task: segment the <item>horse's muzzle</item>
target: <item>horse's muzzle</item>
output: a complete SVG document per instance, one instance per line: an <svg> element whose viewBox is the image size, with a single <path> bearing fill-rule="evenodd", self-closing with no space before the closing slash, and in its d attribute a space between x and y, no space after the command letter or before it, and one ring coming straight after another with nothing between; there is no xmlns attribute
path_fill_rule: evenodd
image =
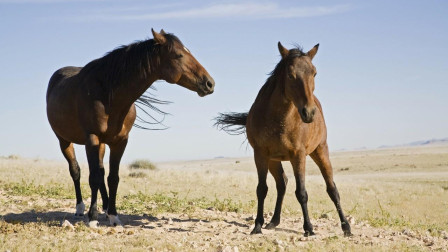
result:
<svg viewBox="0 0 448 252"><path fill-rule="evenodd" d="M200 84L199 83L199 87L197 92L200 97L202 97L213 93L214 91L214 89L215 83L213 79L207 79Z"/></svg>
<svg viewBox="0 0 448 252"><path fill-rule="evenodd" d="M310 108L306 107L305 107L300 110L299 109L299 113L301 117L303 122L308 123L309 123L313 122L316 109L315 107Z"/></svg>

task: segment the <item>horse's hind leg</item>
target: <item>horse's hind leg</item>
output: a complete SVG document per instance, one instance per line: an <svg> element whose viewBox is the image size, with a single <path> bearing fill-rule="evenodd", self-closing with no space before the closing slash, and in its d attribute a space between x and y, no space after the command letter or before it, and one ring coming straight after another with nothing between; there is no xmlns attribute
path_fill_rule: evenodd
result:
<svg viewBox="0 0 448 252"><path fill-rule="evenodd" d="M312 158L319 167L326 183L327 188L327 192L331 199L335 205L340 219L342 228L345 236L351 236L351 229L349 224L342 210L340 203L340 197L336 186L333 180L333 170L329 158L329 153L327 143L325 143L318 146L314 152L310 154Z"/></svg>
<svg viewBox="0 0 448 252"><path fill-rule="evenodd" d="M305 166L306 156L305 152L301 152L296 155L291 161L293 169L296 182L296 189L295 193L298 200L301 206L304 220L304 224L303 227L305 232L304 236L314 235L313 227L310 221L307 204L308 200L308 195L305 186Z"/></svg>
<svg viewBox="0 0 448 252"><path fill-rule="evenodd" d="M63 154L69 165L69 168L70 174L73 180L76 194L76 211L75 216L83 216L84 214L85 206L82 200L82 197L80 185L80 174L81 176L80 168L76 159L75 153L74 151L73 144L59 137L58 137L60 145L61 150Z"/></svg>
<svg viewBox="0 0 448 252"><path fill-rule="evenodd" d="M257 195L258 202L257 215L255 222L255 226L251 233L252 234L260 234L262 233L261 229L264 222L263 210L264 206L264 202L268 191L268 187L266 181L268 170L268 160L266 156L258 153L259 152L255 151L254 156L255 161L257 169L258 177L258 183L256 191Z"/></svg>
<svg viewBox="0 0 448 252"><path fill-rule="evenodd" d="M105 153L105 144L103 143L101 143L99 147L100 169L100 171L102 179L102 183L100 186L100 193L102 198L103 206L103 210L106 214L107 211L108 203L108 197L107 190L105 184L104 178L105 174L105 168L104 170L103 160Z"/></svg>
<svg viewBox="0 0 448 252"><path fill-rule="evenodd" d="M270 161L269 164L269 170L275 179L277 191L277 197L275 209L274 214L269 224L267 224L265 228L268 229L272 229L279 225L280 224L280 220L282 204L284 197L288 180L284 172L282 165L280 161Z"/></svg>

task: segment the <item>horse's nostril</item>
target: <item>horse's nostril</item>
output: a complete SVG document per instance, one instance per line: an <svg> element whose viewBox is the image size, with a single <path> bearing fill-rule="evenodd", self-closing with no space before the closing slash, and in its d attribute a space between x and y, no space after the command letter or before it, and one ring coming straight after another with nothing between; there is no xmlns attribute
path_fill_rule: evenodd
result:
<svg viewBox="0 0 448 252"><path fill-rule="evenodd" d="M206 87L210 90L212 90L214 85L213 84L212 82L208 81L206 83Z"/></svg>
<svg viewBox="0 0 448 252"><path fill-rule="evenodd" d="M306 108L303 108L301 111L302 116L306 117L304 118L308 117L308 112Z"/></svg>

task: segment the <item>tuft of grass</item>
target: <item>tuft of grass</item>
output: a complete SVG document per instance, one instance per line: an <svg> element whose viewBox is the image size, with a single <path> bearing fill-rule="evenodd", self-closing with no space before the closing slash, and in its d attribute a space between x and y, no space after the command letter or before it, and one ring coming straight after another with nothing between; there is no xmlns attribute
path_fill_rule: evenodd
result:
<svg viewBox="0 0 448 252"><path fill-rule="evenodd" d="M20 196L29 196L38 195L47 197L51 198L66 199L71 199L75 198L75 196L71 189L65 184L54 183L43 185L35 185L34 182L27 182L23 180L21 183L14 182L10 183L0 183L0 188L1 188L9 192L10 194Z"/></svg>
<svg viewBox="0 0 448 252"><path fill-rule="evenodd" d="M129 172L129 177L134 178L143 178L147 177L147 174L143 172L131 172L130 174Z"/></svg>
<svg viewBox="0 0 448 252"><path fill-rule="evenodd" d="M132 169L140 169L151 170L155 170L157 169L156 165L151 162L152 161L146 160L136 160L130 164L129 167Z"/></svg>
<svg viewBox="0 0 448 252"><path fill-rule="evenodd" d="M186 197L184 198L179 197L178 192L149 194L145 194L140 191L138 193L127 195L122 198L117 206L120 211L124 211L130 214L141 214L145 213L153 215L164 212L177 213L189 213L193 212L197 209L208 209L213 208L220 211L235 212L239 213L253 210L256 201L250 201L246 204L239 201L235 201L230 198L219 199L215 197L215 199L211 200L204 197L191 199Z"/></svg>

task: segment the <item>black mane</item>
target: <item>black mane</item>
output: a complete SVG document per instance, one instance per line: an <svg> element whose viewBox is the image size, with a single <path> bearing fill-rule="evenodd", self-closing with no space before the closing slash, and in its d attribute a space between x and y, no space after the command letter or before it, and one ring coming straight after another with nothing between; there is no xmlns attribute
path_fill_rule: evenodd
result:
<svg viewBox="0 0 448 252"><path fill-rule="evenodd" d="M148 39L134 42L128 45L121 46L107 53L102 57L88 63L80 72L86 74L95 73L105 91L109 101L113 98L115 90L120 86L125 85L137 78L145 78L151 74L160 64L161 59L160 56L161 47L152 39ZM167 114L158 108L153 104L169 104L170 102L165 101L154 98L152 93L146 92L135 102L136 107L144 113L149 119L145 119L137 115L137 121L146 124L161 124ZM166 42L164 46L168 52L172 51L175 43L183 44L174 34L165 34ZM162 120L158 120L146 111L145 107L157 112L163 116ZM137 128L150 129L140 125L134 124Z"/></svg>
<svg viewBox="0 0 448 252"><path fill-rule="evenodd" d="M160 65L160 46L152 39L137 41L128 45L121 46L107 53L102 58L91 61L80 71L86 73L93 71L102 74L104 85L108 86L113 89L122 84L124 84L133 78L138 77L145 77L151 74L152 70ZM170 53L173 49L175 43L183 44L174 34L165 34L166 42L166 47Z"/></svg>

